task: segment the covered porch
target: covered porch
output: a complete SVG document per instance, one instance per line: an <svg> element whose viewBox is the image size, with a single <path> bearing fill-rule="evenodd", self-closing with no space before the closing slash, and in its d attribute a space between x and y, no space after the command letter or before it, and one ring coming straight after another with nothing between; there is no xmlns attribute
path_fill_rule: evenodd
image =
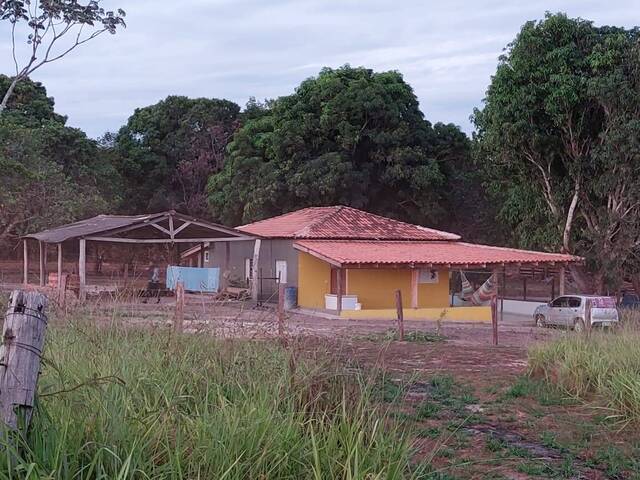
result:
<svg viewBox="0 0 640 480"><path fill-rule="evenodd" d="M299 252L299 303L302 308L328 310L344 318L361 319L387 319L396 317L396 289L401 292L404 318L435 320L439 319L490 322L491 316L490 299L497 295L501 312L507 280L512 281L527 267L548 267L558 278L552 281L558 284L558 295L564 294L567 266L582 262L581 258L570 255L531 251L474 244L455 241L443 242L334 240L299 240L293 245ZM480 293L472 295L463 291L461 278L467 279L464 272L479 283L473 288Z"/></svg>
<svg viewBox="0 0 640 480"><path fill-rule="evenodd" d="M48 285L62 292L68 289L76 289L80 300L85 300L88 295L130 289L134 291L144 288L147 283L150 268L159 268L165 281L168 266L179 266L181 252L195 245L200 245L200 266L209 249L220 248L229 251L230 242L254 242L254 256L260 257L260 239L234 229L178 213L173 210L159 213L133 216L103 215L32 234L23 237L23 283L28 285L33 278L29 276L30 252L37 252L38 264L37 284L43 287ZM218 287L225 288L224 270L229 266L223 264L218 267ZM52 246L56 254L55 268L48 262Z"/></svg>

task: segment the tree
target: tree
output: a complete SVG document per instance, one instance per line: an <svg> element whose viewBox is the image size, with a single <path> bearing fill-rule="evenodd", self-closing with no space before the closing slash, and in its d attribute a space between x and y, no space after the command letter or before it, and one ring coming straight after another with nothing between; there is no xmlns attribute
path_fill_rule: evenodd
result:
<svg viewBox="0 0 640 480"><path fill-rule="evenodd" d="M483 109L475 111L476 137L490 188L501 205L500 218L511 225L518 244L587 255L596 282L590 286L583 281L581 287L602 290L607 282L611 285L621 277L619 266L637 244L639 231L638 219L640 200L637 135L640 101L638 47L639 31L612 27L595 27L590 21L568 18L564 14L547 15L543 21L526 23L500 60L497 71L488 89Z"/></svg>
<svg viewBox="0 0 640 480"><path fill-rule="evenodd" d="M224 162L226 146L239 123L240 107L233 102L215 99L191 99L180 96L172 96L154 105L137 109L114 138L114 146L119 157L118 170L126 180L127 202L128 209L135 212L172 208L178 208L194 215L202 215L207 213L205 189L208 176L220 170Z"/></svg>
<svg viewBox="0 0 640 480"><path fill-rule="evenodd" d="M251 221L312 205L344 204L411 221L434 224L443 217L444 166L450 159L450 150L455 142L468 150L465 136L454 126L440 128L453 130L455 139L442 136L424 118L412 89L398 72L376 73L369 69L346 66L338 69L323 69L318 76L304 81L293 94L271 102L249 118L235 135L229 147L229 155L223 171L211 177L209 184L209 200L214 218L229 224Z"/></svg>
<svg viewBox="0 0 640 480"><path fill-rule="evenodd" d="M10 22L12 57L16 73L4 92L0 106L0 116L4 112L17 85L43 66L62 58L75 49L106 32L115 34L118 27L125 27L124 17L126 13L120 9L116 11L105 11L99 4L99 0L92 0L83 4L75 0L49 0L45 1L17 0L1 0L0 5L0 20ZM16 34L20 33L19 26L25 25L25 42L27 46L28 56L22 65L18 58L19 41Z"/></svg>
<svg viewBox="0 0 640 480"><path fill-rule="evenodd" d="M86 136L82 131L65 126L66 118L54 112L54 100L47 96L45 88L40 84L27 79L20 83L5 112L0 118L0 170L4 173L0 177L0 242L3 246L10 245L22 234L102 212L118 202L118 190L119 178L110 160L108 151ZM8 77L0 75L0 96L10 84Z"/></svg>

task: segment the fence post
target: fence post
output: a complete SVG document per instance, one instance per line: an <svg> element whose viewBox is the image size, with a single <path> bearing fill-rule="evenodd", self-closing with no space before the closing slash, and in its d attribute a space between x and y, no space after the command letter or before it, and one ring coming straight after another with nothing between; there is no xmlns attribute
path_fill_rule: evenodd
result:
<svg viewBox="0 0 640 480"><path fill-rule="evenodd" d="M493 344L498 346L498 316L497 299L497 295L493 295L491 298L491 314L492 322Z"/></svg>
<svg viewBox="0 0 640 480"><path fill-rule="evenodd" d="M398 327L398 341L404 341L404 325L403 310L401 290L396 290L395 295L397 315Z"/></svg>
<svg viewBox="0 0 640 480"><path fill-rule="evenodd" d="M284 344L285 340L285 314L284 310L285 296L285 284L280 283L278 287L278 305L277 309L278 325L278 335L280 339Z"/></svg>
<svg viewBox="0 0 640 480"><path fill-rule="evenodd" d="M27 292L15 289L10 296L9 305L4 319L3 340L0 349L0 413L2 422L11 430L26 429L31 419L40 368L40 363L45 337L47 323L46 310L49 301L46 296L38 292Z"/></svg>
<svg viewBox="0 0 640 480"><path fill-rule="evenodd" d="M174 322L174 331L179 333L183 331L184 310L185 296L184 284L183 281L177 281L176 284L175 297L176 295L176 302Z"/></svg>

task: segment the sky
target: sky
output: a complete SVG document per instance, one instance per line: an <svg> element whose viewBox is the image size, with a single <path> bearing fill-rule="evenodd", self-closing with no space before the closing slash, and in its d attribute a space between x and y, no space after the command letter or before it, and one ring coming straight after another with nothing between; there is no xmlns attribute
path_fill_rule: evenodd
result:
<svg viewBox="0 0 640 480"><path fill-rule="evenodd" d="M479 107L503 49L515 36L524 22L543 18L545 11L560 12L594 21L598 25L608 24L630 27L640 24L640 0L566 0L560 1L526 0L204 0L101 0L105 9L123 8L126 12L127 28L114 35L104 35L83 46L58 62L47 65L33 75L34 79L44 83L50 96L54 96L58 113L68 115L68 125L81 128L91 137L118 130L136 108L153 104L169 95L226 98L244 106L249 98L265 99L290 94L301 81L318 73L322 67L363 66L379 71L398 70L413 88L425 117L432 122L454 123L470 134L473 128L469 118L475 107ZM0 73L12 74L10 35L6 22L0 28Z"/></svg>

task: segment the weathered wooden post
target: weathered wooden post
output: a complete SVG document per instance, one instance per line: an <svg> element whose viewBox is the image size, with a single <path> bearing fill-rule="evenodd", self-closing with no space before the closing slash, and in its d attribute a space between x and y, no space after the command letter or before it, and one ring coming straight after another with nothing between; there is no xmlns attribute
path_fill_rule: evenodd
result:
<svg viewBox="0 0 640 480"><path fill-rule="evenodd" d="M15 289L10 296L9 305L4 319L3 336L3 341L0 347L0 416L7 428L14 430L21 428L26 429L31 419L47 324L46 310L48 303L47 297L39 292L27 292Z"/></svg>
<svg viewBox="0 0 640 480"><path fill-rule="evenodd" d="M180 333L183 331L184 310L185 298L185 293L183 280L176 283L175 297L176 295L176 302L174 322L174 331Z"/></svg>
<svg viewBox="0 0 640 480"><path fill-rule="evenodd" d="M493 344L498 346L498 314L497 295L493 295L491 298L491 314L492 324Z"/></svg>
<svg viewBox="0 0 640 480"><path fill-rule="evenodd" d="M398 330L398 341L404 341L404 323L403 312L402 297L401 290L397 289L395 292L396 308L397 312Z"/></svg>

